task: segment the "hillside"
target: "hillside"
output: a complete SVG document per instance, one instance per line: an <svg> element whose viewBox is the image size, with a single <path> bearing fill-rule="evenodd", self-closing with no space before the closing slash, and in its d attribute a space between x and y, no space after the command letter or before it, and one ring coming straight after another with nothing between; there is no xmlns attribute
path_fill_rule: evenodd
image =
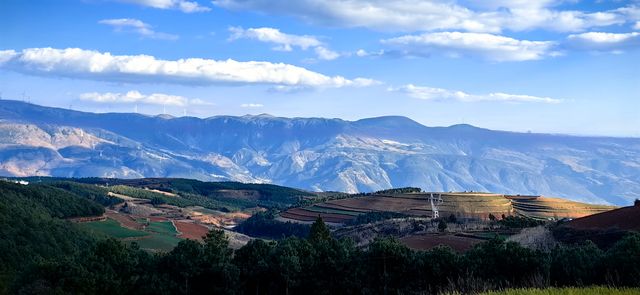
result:
<svg viewBox="0 0 640 295"><path fill-rule="evenodd" d="M464 218L482 219L487 220L492 215L497 218L513 215L543 220L558 220L564 218L578 218L615 209L614 206L595 205L539 196L516 196L487 193L458 192L436 193L440 195L443 201L438 207L440 216L445 217L452 215ZM320 216L327 222L336 223L347 223L366 213L375 212L388 212L401 214L405 216L428 217L433 217L431 205L429 199L430 193L409 193L407 194L375 194L367 196L356 196L327 201L300 208L292 208L280 214L283 219L297 221L309 222Z"/></svg>
<svg viewBox="0 0 640 295"><path fill-rule="evenodd" d="M636 206L625 207L577 219L571 221L566 224L567 227L579 230L610 230L633 231L640 231L640 206L636 205Z"/></svg>
<svg viewBox="0 0 640 295"><path fill-rule="evenodd" d="M116 113L97 114L38 106L16 101L0 100L0 176L34 176L143 178L148 177L192 178L207 181L231 181L275 184L315 191L367 192L396 187L419 187L431 191L488 191L501 193L554 196L582 202L627 205L640 196L640 138L626 138L584 137L495 131L464 125L445 127L426 127L405 117L382 117L351 121L317 118L284 118L269 116L217 116L208 118L152 116Z"/></svg>

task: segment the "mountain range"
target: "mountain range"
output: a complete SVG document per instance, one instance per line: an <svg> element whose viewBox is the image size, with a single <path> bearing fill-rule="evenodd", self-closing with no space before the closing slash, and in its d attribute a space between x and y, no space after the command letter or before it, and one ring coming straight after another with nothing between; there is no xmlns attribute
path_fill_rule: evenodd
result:
<svg viewBox="0 0 640 295"><path fill-rule="evenodd" d="M391 116L349 121L338 119L312 118L285 118L266 115L195 117L152 116L132 113L93 113L41 106L18 101L0 100L0 175L7 176L47 175L65 177L87 177L92 176L126 178L159 177L191 178L210 181L227 180L262 183L271 183L316 191L366 192L396 187L414 186L430 191L483 191L514 194L532 194L559 197L585 202L624 205L640 197L640 138L591 137L497 131L462 124L445 127L427 127L405 117Z"/></svg>

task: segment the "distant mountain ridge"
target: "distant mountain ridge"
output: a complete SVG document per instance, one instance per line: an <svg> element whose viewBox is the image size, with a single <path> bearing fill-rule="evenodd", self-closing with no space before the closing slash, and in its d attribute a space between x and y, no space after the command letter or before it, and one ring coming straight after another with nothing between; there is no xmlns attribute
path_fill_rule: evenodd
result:
<svg viewBox="0 0 640 295"><path fill-rule="evenodd" d="M91 176L129 178L154 177L181 177L212 181L223 180L271 183L317 191L326 190L351 192L379 190L394 187L415 186L431 191L484 191L512 194L539 194L595 203L628 204L640 196L640 138L587 137L495 131L467 125L456 125L448 127L427 127L405 117L389 116L352 121L318 118L284 118L265 115L249 116L218 116L206 118L153 116L119 113L97 114L35 105L17 101L0 100L0 175L11 176L46 175L69 177Z"/></svg>

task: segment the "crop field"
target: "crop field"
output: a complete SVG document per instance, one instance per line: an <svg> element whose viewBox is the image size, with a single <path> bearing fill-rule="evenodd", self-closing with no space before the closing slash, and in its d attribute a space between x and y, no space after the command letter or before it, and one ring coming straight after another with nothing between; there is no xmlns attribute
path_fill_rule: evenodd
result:
<svg viewBox="0 0 640 295"><path fill-rule="evenodd" d="M153 251L168 251L177 245L181 238L177 236L178 232L170 221L150 221L146 227L141 223L137 223L140 228L144 228L144 230L138 230L123 226L120 220L115 220L110 217L104 221L98 221L79 223L79 226L97 236L106 237L110 237L122 240L128 243L134 242L138 243L141 248ZM131 222L135 222L134 219L128 220L127 218L127 223Z"/></svg>
<svg viewBox="0 0 640 295"><path fill-rule="evenodd" d="M548 219L577 218L615 209L614 206L594 205L553 198L534 196L514 196L488 193L466 192L456 193L439 193L444 201L439 206L440 216L448 216L452 214L460 217L488 219L490 215L498 217L505 215L519 215L539 219ZM332 200L307 207L290 209L281 214L283 218L295 221L312 221L320 215L327 222L341 223L354 218L361 214L369 212L394 212L419 217L432 217L432 211L428 193L408 193L393 195L376 195Z"/></svg>
<svg viewBox="0 0 640 295"><path fill-rule="evenodd" d="M174 221L174 224L180 234L177 236L184 239L188 239L201 240L203 236L204 236L208 233L209 229L203 225L192 222L180 221Z"/></svg>
<svg viewBox="0 0 640 295"><path fill-rule="evenodd" d="M142 230L143 228L143 224L136 221L136 218L132 217L129 215L120 213L113 211L107 211L105 214L107 217L118 222L118 223L124 227L131 229L138 230Z"/></svg>
<svg viewBox="0 0 640 295"><path fill-rule="evenodd" d="M98 235L111 237L120 239L133 238L143 237L149 235L149 233L142 231L130 229L122 226L118 221L108 218L107 220L101 221L97 221L81 223L78 224L80 227L85 229L94 234Z"/></svg>
<svg viewBox="0 0 640 295"><path fill-rule="evenodd" d="M616 208L615 206L599 205L586 204L557 198L520 196L505 196L512 201L515 212L520 215L538 219L547 219L552 218L556 219L567 218L578 218L612 210Z"/></svg>
<svg viewBox="0 0 640 295"><path fill-rule="evenodd" d="M469 250L475 245L483 241L484 240L467 237L463 237L450 234L422 234L418 235L413 235L401 238L400 242L412 249L417 250L428 250L438 246L447 246L458 252L463 252Z"/></svg>
<svg viewBox="0 0 640 295"><path fill-rule="evenodd" d="M142 239L136 241L142 249L165 251L168 251L172 249L179 243L181 239L177 235L178 233L175 228L171 221L151 221L145 230L151 235Z"/></svg>
<svg viewBox="0 0 640 295"><path fill-rule="evenodd" d="M315 221L319 215L325 222L334 223L343 223L356 217L352 215L343 214L327 213L322 213L310 211L302 208L294 208L286 211L280 214L281 217L294 220L301 221Z"/></svg>

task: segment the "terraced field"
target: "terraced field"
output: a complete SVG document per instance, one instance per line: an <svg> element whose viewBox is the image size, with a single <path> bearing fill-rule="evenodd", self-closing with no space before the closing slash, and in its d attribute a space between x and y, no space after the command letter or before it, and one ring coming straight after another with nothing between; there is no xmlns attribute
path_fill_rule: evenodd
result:
<svg viewBox="0 0 640 295"><path fill-rule="evenodd" d="M614 206L597 205L582 203L561 199L555 198L532 196L505 196L506 198L511 200L515 211L517 214L538 219L555 219L570 218L574 219L612 210L618 208Z"/></svg>
<svg viewBox="0 0 640 295"><path fill-rule="evenodd" d="M586 204L560 199L537 196L516 196L488 193L466 192L458 192L454 193L439 193L444 201L439 206L440 216L448 216L453 214L459 217L488 219L490 214L499 217L503 215L519 215L539 219L546 219L577 218L611 210L615 208L611 206ZM290 209L281 214L282 218L294 221L313 221L320 215L326 222L337 223L344 223L366 212L395 212L420 217L432 217L431 205L429 199L429 193L409 193L393 195L376 195L333 200L307 207Z"/></svg>

